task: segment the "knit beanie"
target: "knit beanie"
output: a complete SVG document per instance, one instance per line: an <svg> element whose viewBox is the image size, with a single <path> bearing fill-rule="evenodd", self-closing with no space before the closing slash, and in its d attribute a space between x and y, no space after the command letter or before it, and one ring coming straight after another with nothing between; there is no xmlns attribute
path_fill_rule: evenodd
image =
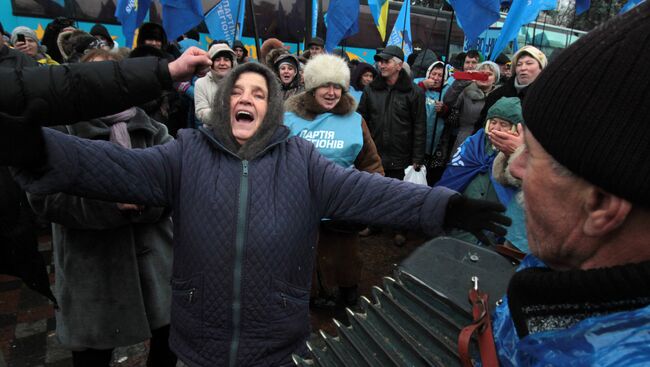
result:
<svg viewBox="0 0 650 367"><path fill-rule="evenodd" d="M512 60L511 67L511 71L514 76L515 74L516 66L519 59L523 56L529 56L536 60L540 64L540 69L544 69L548 63L547 59L544 53L535 47L533 46L527 45L518 50L514 55Z"/></svg>
<svg viewBox="0 0 650 367"><path fill-rule="evenodd" d="M220 54L229 58L233 64L233 68L236 67L236 54L227 44L219 43L211 46L208 52L210 59L213 60Z"/></svg>
<svg viewBox="0 0 650 367"><path fill-rule="evenodd" d="M502 97L490 107L488 111L486 116L486 120L494 118L499 118L506 121L510 122L513 126L523 122L522 109L520 99L517 97Z"/></svg>
<svg viewBox="0 0 650 367"><path fill-rule="evenodd" d="M11 43L15 45L16 44L18 35L21 34L27 38L30 38L36 42L36 43L40 43L40 42L35 32L35 31L28 27L22 26L18 26L13 29L11 37Z"/></svg>
<svg viewBox="0 0 650 367"><path fill-rule="evenodd" d="M646 2L589 32L568 48L544 70L528 90L523 108L523 113L528 129L545 150L561 164L587 181L615 195L645 207L650 207L650 68L646 67L650 56L650 2Z"/></svg>
<svg viewBox="0 0 650 367"><path fill-rule="evenodd" d="M340 85L346 92L349 88L350 82L350 72L349 68L344 60L337 56L329 54L319 54L314 57L306 64L303 75L304 78L305 90L310 91L314 90L319 87L330 83Z"/></svg>

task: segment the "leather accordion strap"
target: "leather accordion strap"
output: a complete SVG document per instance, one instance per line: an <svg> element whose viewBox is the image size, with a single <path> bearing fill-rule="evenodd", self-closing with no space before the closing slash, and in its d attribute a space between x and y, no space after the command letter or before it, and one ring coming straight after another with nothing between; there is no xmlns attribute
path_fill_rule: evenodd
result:
<svg viewBox="0 0 650 367"><path fill-rule="evenodd" d="M481 361L483 366L488 367L498 367L498 361L492 331L491 319L488 304L488 295L482 292L476 286L469 291L469 299L472 305L472 310L474 322L461 330L458 341L459 357L463 367L473 367L470 352L470 343L472 336L476 335L478 343Z"/></svg>

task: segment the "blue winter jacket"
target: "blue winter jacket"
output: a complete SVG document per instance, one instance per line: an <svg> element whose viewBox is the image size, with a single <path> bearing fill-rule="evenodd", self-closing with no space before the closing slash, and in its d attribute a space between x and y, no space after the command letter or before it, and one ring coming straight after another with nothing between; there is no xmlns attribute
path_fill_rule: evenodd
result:
<svg viewBox="0 0 650 367"><path fill-rule="evenodd" d="M254 160L246 161L231 153L207 130L181 130L176 141L146 149L126 150L108 142L84 140L46 129L44 133L48 157L47 170L38 173L20 172L17 178L28 191L38 193L62 192L113 201L172 207L173 211L174 235L174 260L172 285L171 346L181 360L190 366L268 366L291 365L291 353L306 354L305 342L309 336L309 294L318 228L322 217L422 230L432 236L440 232L448 199L454 192L445 188L429 188L341 167L320 155L311 143L296 137L288 138L287 127L280 127L271 142Z"/></svg>
<svg viewBox="0 0 650 367"><path fill-rule="evenodd" d="M517 366L612 366L650 366L650 306L632 310L587 318L569 328L535 333L519 339L508 306L508 300L506 296L496 309L493 316L493 333L501 367ZM528 255L522 263L519 270L531 267L546 267L543 263L532 255Z"/></svg>

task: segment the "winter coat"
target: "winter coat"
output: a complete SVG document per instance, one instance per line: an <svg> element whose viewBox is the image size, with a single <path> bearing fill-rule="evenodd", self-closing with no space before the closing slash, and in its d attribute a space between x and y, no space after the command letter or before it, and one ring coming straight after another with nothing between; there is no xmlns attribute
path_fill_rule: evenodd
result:
<svg viewBox="0 0 650 367"><path fill-rule="evenodd" d="M208 72L204 77L197 79L194 90L195 115L200 122L205 123L209 120L209 116L212 112L212 107L214 103L214 98L218 89L218 84L219 80L216 79L212 72Z"/></svg>
<svg viewBox="0 0 650 367"><path fill-rule="evenodd" d="M367 123L382 160L382 164L385 170L401 170L414 163L422 164L424 157L426 130L426 115L424 95L411 81L405 71L400 71L399 77L395 85L389 87L383 77L376 78L365 88L357 110Z"/></svg>
<svg viewBox="0 0 650 367"><path fill-rule="evenodd" d="M36 213L46 220L53 222L53 236L56 296L60 303L55 313L57 324L57 337L63 346L70 349L106 349L138 343L151 337L150 331L169 324L171 297L172 235L172 225L168 210L157 207L147 207L141 212L130 213L119 210L116 203L83 198L62 193L47 195L29 195L29 200ZM149 118L143 111L138 109L135 116L127 122L132 148L143 148L163 144L172 139L165 126ZM70 134L83 138L97 140L109 140L110 128L100 118L63 127Z"/></svg>
<svg viewBox="0 0 650 367"><path fill-rule="evenodd" d="M38 63L32 58L28 56L22 52L14 49L6 45L0 47L0 68L21 69L28 67L38 66Z"/></svg>
<svg viewBox="0 0 650 367"><path fill-rule="evenodd" d="M457 136L451 151L454 155L460 146L469 136L473 135L475 121L479 118L480 112L484 105L487 94L480 89L475 83L470 83L463 91L458 98L453 108L458 109L460 115Z"/></svg>
<svg viewBox="0 0 650 367"><path fill-rule="evenodd" d="M143 58L138 60L126 60L119 63L112 62L50 67L33 67L20 70L0 67L0 82L3 86L0 90L0 111L14 115L21 114L28 102L38 97L49 104L48 121L40 122L45 125L67 122L115 113L128 107L132 103L140 103L155 97L162 89L171 87L171 79L168 72L167 63L153 58ZM53 299L49 287L49 282L43 261L38 252L33 216L24 192L17 186L6 168L0 168L0 196L2 203L2 214L0 220L0 244L1 248L0 273L17 275L31 287ZM15 60L23 60L36 66L36 62L16 50L10 50L9 58L0 58L2 66L11 61L15 66ZM101 99L104 103L95 103Z"/></svg>
<svg viewBox="0 0 650 367"><path fill-rule="evenodd" d="M535 257L528 255L510 282L508 294L495 310L492 318L493 333L500 366L647 366L650 362L650 315L648 274L650 270L650 262L587 270L551 271Z"/></svg>
<svg viewBox="0 0 650 367"><path fill-rule="evenodd" d="M444 188L429 188L340 167L320 155L311 143L297 137L287 138L288 130L280 125L265 147L251 160L242 160L206 129L180 131L178 139L167 144L142 150L126 150L110 143L85 140L46 130L44 134L48 156L47 170L33 175L23 170L17 177L27 190L36 193L62 192L113 201L172 207L174 227L174 254L170 345L182 361L190 366L222 366L227 365L262 366L291 364L291 353L306 354L305 342L309 336L309 294L318 226L322 218L349 220L408 229L420 229L429 235L436 235L441 229L448 198L456 193Z"/></svg>
<svg viewBox="0 0 650 367"><path fill-rule="evenodd" d="M27 68L19 72L15 70L0 68L0 82L3 86L0 90L0 111L15 115L21 114L29 101L39 98L48 102L47 121L42 121L43 125L48 126L74 122L100 116L104 116L124 110L134 104L140 104L160 96L161 90L172 88L172 81L169 75L167 62L153 57L141 58L124 60L118 63L110 61L108 62L34 68Z"/></svg>

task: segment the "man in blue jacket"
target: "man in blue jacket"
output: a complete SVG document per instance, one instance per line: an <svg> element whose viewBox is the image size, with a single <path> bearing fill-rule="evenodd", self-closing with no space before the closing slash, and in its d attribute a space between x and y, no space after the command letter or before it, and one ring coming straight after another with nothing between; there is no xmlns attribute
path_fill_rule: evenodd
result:
<svg viewBox="0 0 650 367"><path fill-rule="evenodd" d="M640 61L650 59L650 3L646 2L582 38L568 49L542 73L531 89L524 105L526 151L511 165L511 172L523 180L529 246L533 255L525 259L522 268L511 280L505 300L496 310L493 329L501 366L638 366L650 364L650 165L650 100L650 69L638 67ZM593 85L607 85L606 89L594 89ZM629 60L621 70L620 60Z"/></svg>

